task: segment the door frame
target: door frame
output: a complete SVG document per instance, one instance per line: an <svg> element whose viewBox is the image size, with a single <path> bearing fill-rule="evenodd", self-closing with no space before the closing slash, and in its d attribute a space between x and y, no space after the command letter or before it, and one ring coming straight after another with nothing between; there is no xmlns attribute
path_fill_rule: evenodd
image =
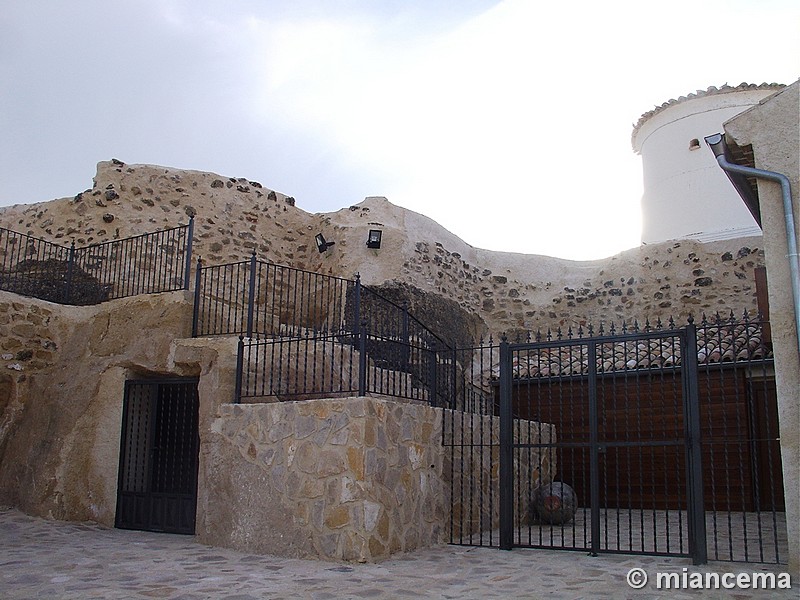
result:
<svg viewBox="0 0 800 600"><path fill-rule="evenodd" d="M116 528L194 535L195 529L199 456L199 415L198 378L176 378L126 379L124 389L115 521ZM155 439L160 425L169 424L169 431L161 430L161 441ZM178 395L173 397L166 394L171 387ZM158 448L157 443L165 443L167 448ZM153 480L159 476L159 484Z"/></svg>

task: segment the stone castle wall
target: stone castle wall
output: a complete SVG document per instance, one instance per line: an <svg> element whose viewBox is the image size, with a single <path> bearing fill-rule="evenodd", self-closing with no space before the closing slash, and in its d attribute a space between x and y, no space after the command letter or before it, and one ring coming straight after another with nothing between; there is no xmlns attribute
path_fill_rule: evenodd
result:
<svg viewBox="0 0 800 600"><path fill-rule="evenodd" d="M467 263L460 253L448 250L441 244L417 243L414 254L403 265L403 279L412 282L423 279L435 282L436 293L458 299L465 310L481 317L490 333L505 332L509 335L551 329L626 322L666 320L673 316L681 325L689 315L698 316L702 313L757 311L754 268L763 266L764 256L760 237L703 244L687 240L633 249L601 261L578 263L545 257L529 257L511 256L507 268L483 268Z"/></svg>
<svg viewBox="0 0 800 600"><path fill-rule="evenodd" d="M68 245L73 240L79 246L127 237L187 223L189 215L195 215L194 251L206 265L246 260L254 251L261 260L350 279L359 273L364 284L405 287L409 301L423 307L431 303L419 302L420 295L430 294L452 301L465 327L458 337L506 333L581 325L674 317L678 320L703 312L756 310L753 268L763 265L763 247L760 236L707 243L684 240L639 247L602 260L578 262L550 257L488 251L474 248L426 217L391 204L385 198L373 197L334 213L310 214L295 206L294 200L252 181L206 173L110 161L99 164L93 187L73 197L44 203L0 208L0 226ZM369 228L383 229L383 247L378 250L367 249L365 242ZM313 237L319 231L336 244L324 253L318 253Z"/></svg>
<svg viewBox="0 0 800 600"><path fill-rule="evenodd" d="M113 524L124 380L153 375L199 376L201 450L197 532L201 540L247 550L354 560L375 560L396 552L442 541L444 502L450 502L446 448L441 448L441 413L428 407L366 398L238 407L224 406L232 399L235 340L190 340L192 297L184 292L121 299L97 306L65 307L0 291L0 501L36 515ZM709 243L681 241L636 248L603 260L580 262L475 249L427 218L376 197L329 215L311 215L294 206L293 200L248 180L110 161L99 165L94 187L74 197L41 204L0 209L0 226L61 243L82 246L180 225L195 215L195 251L205 264L241 261L256 252L260 259L348 279L359 273L364 284L391 287L393 300L407 299L419 318L453 331L457 339L633 320L680 319L703 312L756 310L754 269L764 263L760 237ZM495 526L496 516L470 506L457 506L460 534L469 535ZM462 458L490 481L496 464L489 454ZM551 477L555 466L545 460L540 466L524 465L524 471L544 482ZM369 228L383 229L383 249L367 249L364 242ZM318 231L337 244L320 254L312 239Z"/></svg>

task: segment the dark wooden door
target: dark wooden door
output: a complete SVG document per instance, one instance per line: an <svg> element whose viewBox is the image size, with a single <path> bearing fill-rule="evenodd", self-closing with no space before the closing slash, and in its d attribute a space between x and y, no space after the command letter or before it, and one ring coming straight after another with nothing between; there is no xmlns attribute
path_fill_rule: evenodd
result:
<svg viewBox="0 0 800 600"><path fill-rule="evenodd" d="M752 438L751 450L753 458L751 466L752 477L757 483L753 491L753 504L757 510L785 511L784 485L783 481L776 385L774 379L749 381L749 413L751 421L750 427Z"/></svg>
<svg viewBox="0 0 800 600"><path fill-rule="evenodd" d="M604 444L600 454L600 497L604 507L655 509L685 509L685 454L682 442L684 429L680 373L633 373L599 379L597 383L599 441ZM739 511L784 510L784 501L775 384L773 379L750 379L744 369L725 368L717 365L700 369L699 398L705 509L709 511ZM589 437L588 384L585 378L552 378L516 384L514 390L514 406L520 418L555 424L559 442L567 446L557 449L558 478L574 487L583 502L589 495Z"/></svg>
<svg viewBox="0 0 800 600"><path fill-rule="evenodd" d="M117 528L188 534L194 534L197 496L197 474L199 443L198 426L199 405L196 379L175 379L171 380L131 380L126 382L123 411L116 519Z"/></svg>

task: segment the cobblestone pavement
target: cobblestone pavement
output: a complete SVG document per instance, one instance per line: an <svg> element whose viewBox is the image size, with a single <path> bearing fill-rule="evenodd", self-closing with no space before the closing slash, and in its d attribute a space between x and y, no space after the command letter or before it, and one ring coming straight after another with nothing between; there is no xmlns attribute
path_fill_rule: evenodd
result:
<svg viewBox="0 0 800 600"><path fill-rule="evenodd" d="M713 562L705 567L693 567L687 559L614 555L591 557L581 552L515 549L509 553L495 549L445 546L402 555L378 564L348 564L252 555L197 544L192 537L112 529L89 523L67 523L29 517L16 510L0 507L0 599L115 599L130 598L258 600L299 599L359 599L456 598L460 599L617 598L686 598L799 598L797 581L791 590L658 590L655 584L656 572L687 573L687 578L693 573L781 573L782 567ZM634 567L644 568L651 580L642 590L633 590L626 582L626 574Z"/></svg>

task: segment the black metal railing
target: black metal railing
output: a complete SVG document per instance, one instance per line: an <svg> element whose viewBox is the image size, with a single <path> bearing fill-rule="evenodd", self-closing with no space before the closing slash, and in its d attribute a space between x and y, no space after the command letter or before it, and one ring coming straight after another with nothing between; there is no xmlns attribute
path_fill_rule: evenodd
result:
<svg viewBox="0 0 800 600"><path fill-rule="evenodd" d="M406 342L371 332L363 323L356 335L347 328L337 332L313 332L309 330L295 337L259 338L246 339L240 335L237 357L237 378L235 402L248 402L307 399L311 398L374 394L423 401L435 406L443 406L448 396L450 367L448 356L413 340Z"/></svg>
<svg viewBox="0 0 800 600"><path fill-rule="evenodd" d="M236 263L204 267L198 262L196 273L193 336L225 335L240 334L250 338L304 337L308 331L323 334L339 331L346 321L346 305L355 285L353 281L261 261L253 254L249 260Z"/></svg>
<svg viewBox="0 0 800 600"><path fill-rule="evenodd" d="M41 239L0 227L0 289L17 293L21 295L41 297L47 300L58 302L63 301L70 274L71 256L73 252L71 248L58 245Z"/></svg>
<svg viewBox="0 0 800 600"><path fill-rule="evenodd" d="M445 469L450 475L450 543L500 547L522 546L591 551L690 556L699 564L707 560L786 563L788 547L773 364L767 324L745 314L739 318L716 315L678 328L675 323L545 332L511 343L483 343L470 350L459 351L457 384L451 388L453 409L444 414ZM562 519L541 512L540 500L576 510ZM506 387L505 416L501 410L501 388Z"/></svg>
<svg viewBox="0 0 800 600"><path fill-rule="evenodd" d="M256 402L309 399L314 398L362 395L360 370L362 366L360 359L364 354L357 351L352 342L351 332L313 334L307 331L305 335L298 337L247 339L240 335L237 356L237 369L235 402Z"/></svg>
<svg viewBox="0 0 800 600"><path fill-rule="evenodd" d="M451 347L410 312L407 303L400 305L382 295L378 290L362 285L359 277L349 280L260 261L253 254L249 260L230 264L204 267L199 263L196 271L193 336L240 334L235 402L261 398L294 399L354 393L362 395L372 393L426 401L438 405L446 402L451 366Z"/></svg>
<svg viewBox="0 0 800 600"><path fill-rule="evenodd" d="M442 406L448 403L452 357L450 345L411 313L407 301L400 305L380 294L378 290L365 286L360 286L360 293L355 294L360 301L353 318L362 325L359 341L363 340L364 367L360 372L366 378L364 388L366 392L416 400L423 400L434 406Z"/></svg>
<svg viewBox="0 0 800 600"><path fill-rule="evenodd" d="M134 295L189 289L193 227L193 219L189 224L146 234L83 247L63 246L7 229L0 228L0 289L57 303L73 305L87 305Z"/></svg>
<svg viewBox="0 0 800 600"><path fill-rule="evenodd" d="M765 324L745 314L738 319L733 313L726 316L703 317L697 327L698 363L698 389L701 419L705 508L709 560L784 564L788 558L784 489L782 471L777 397L770 339Z"/></svg>
<svg viewBox="0 0 800 600"><path fill-rule="evenodd" d="M290 287L278 296L289 301L265 308L245 298L243 292L229 293L224 302L213 302L203 311L203 306L211 294L196 295L198 333L241 330L237 362L236 402L267 398L284 400L347 394L364 395L368 393L425 401L438 406L447 402L450 379L452 352L445 342L410 313L407 305L400 306L361 284L358 277L353 281L321 276L314 279L315 285L307 284L309 273L301 272L295 276L304 289L323 290L324 303L313 302L310 306L303 301L309 295L292 292ZM232 291L243 278L233 275L215 285ZM309 316L325 314L328 318L309 323ZM287 268L270 265L273 273L282 273ZM201 323L214 323L214 327L200 327ZM327 312L319 309L325 305L334 309ZM215 315L217 320L209 319L207 315ZM274 318L264 319L265 312Z"/></svg>

